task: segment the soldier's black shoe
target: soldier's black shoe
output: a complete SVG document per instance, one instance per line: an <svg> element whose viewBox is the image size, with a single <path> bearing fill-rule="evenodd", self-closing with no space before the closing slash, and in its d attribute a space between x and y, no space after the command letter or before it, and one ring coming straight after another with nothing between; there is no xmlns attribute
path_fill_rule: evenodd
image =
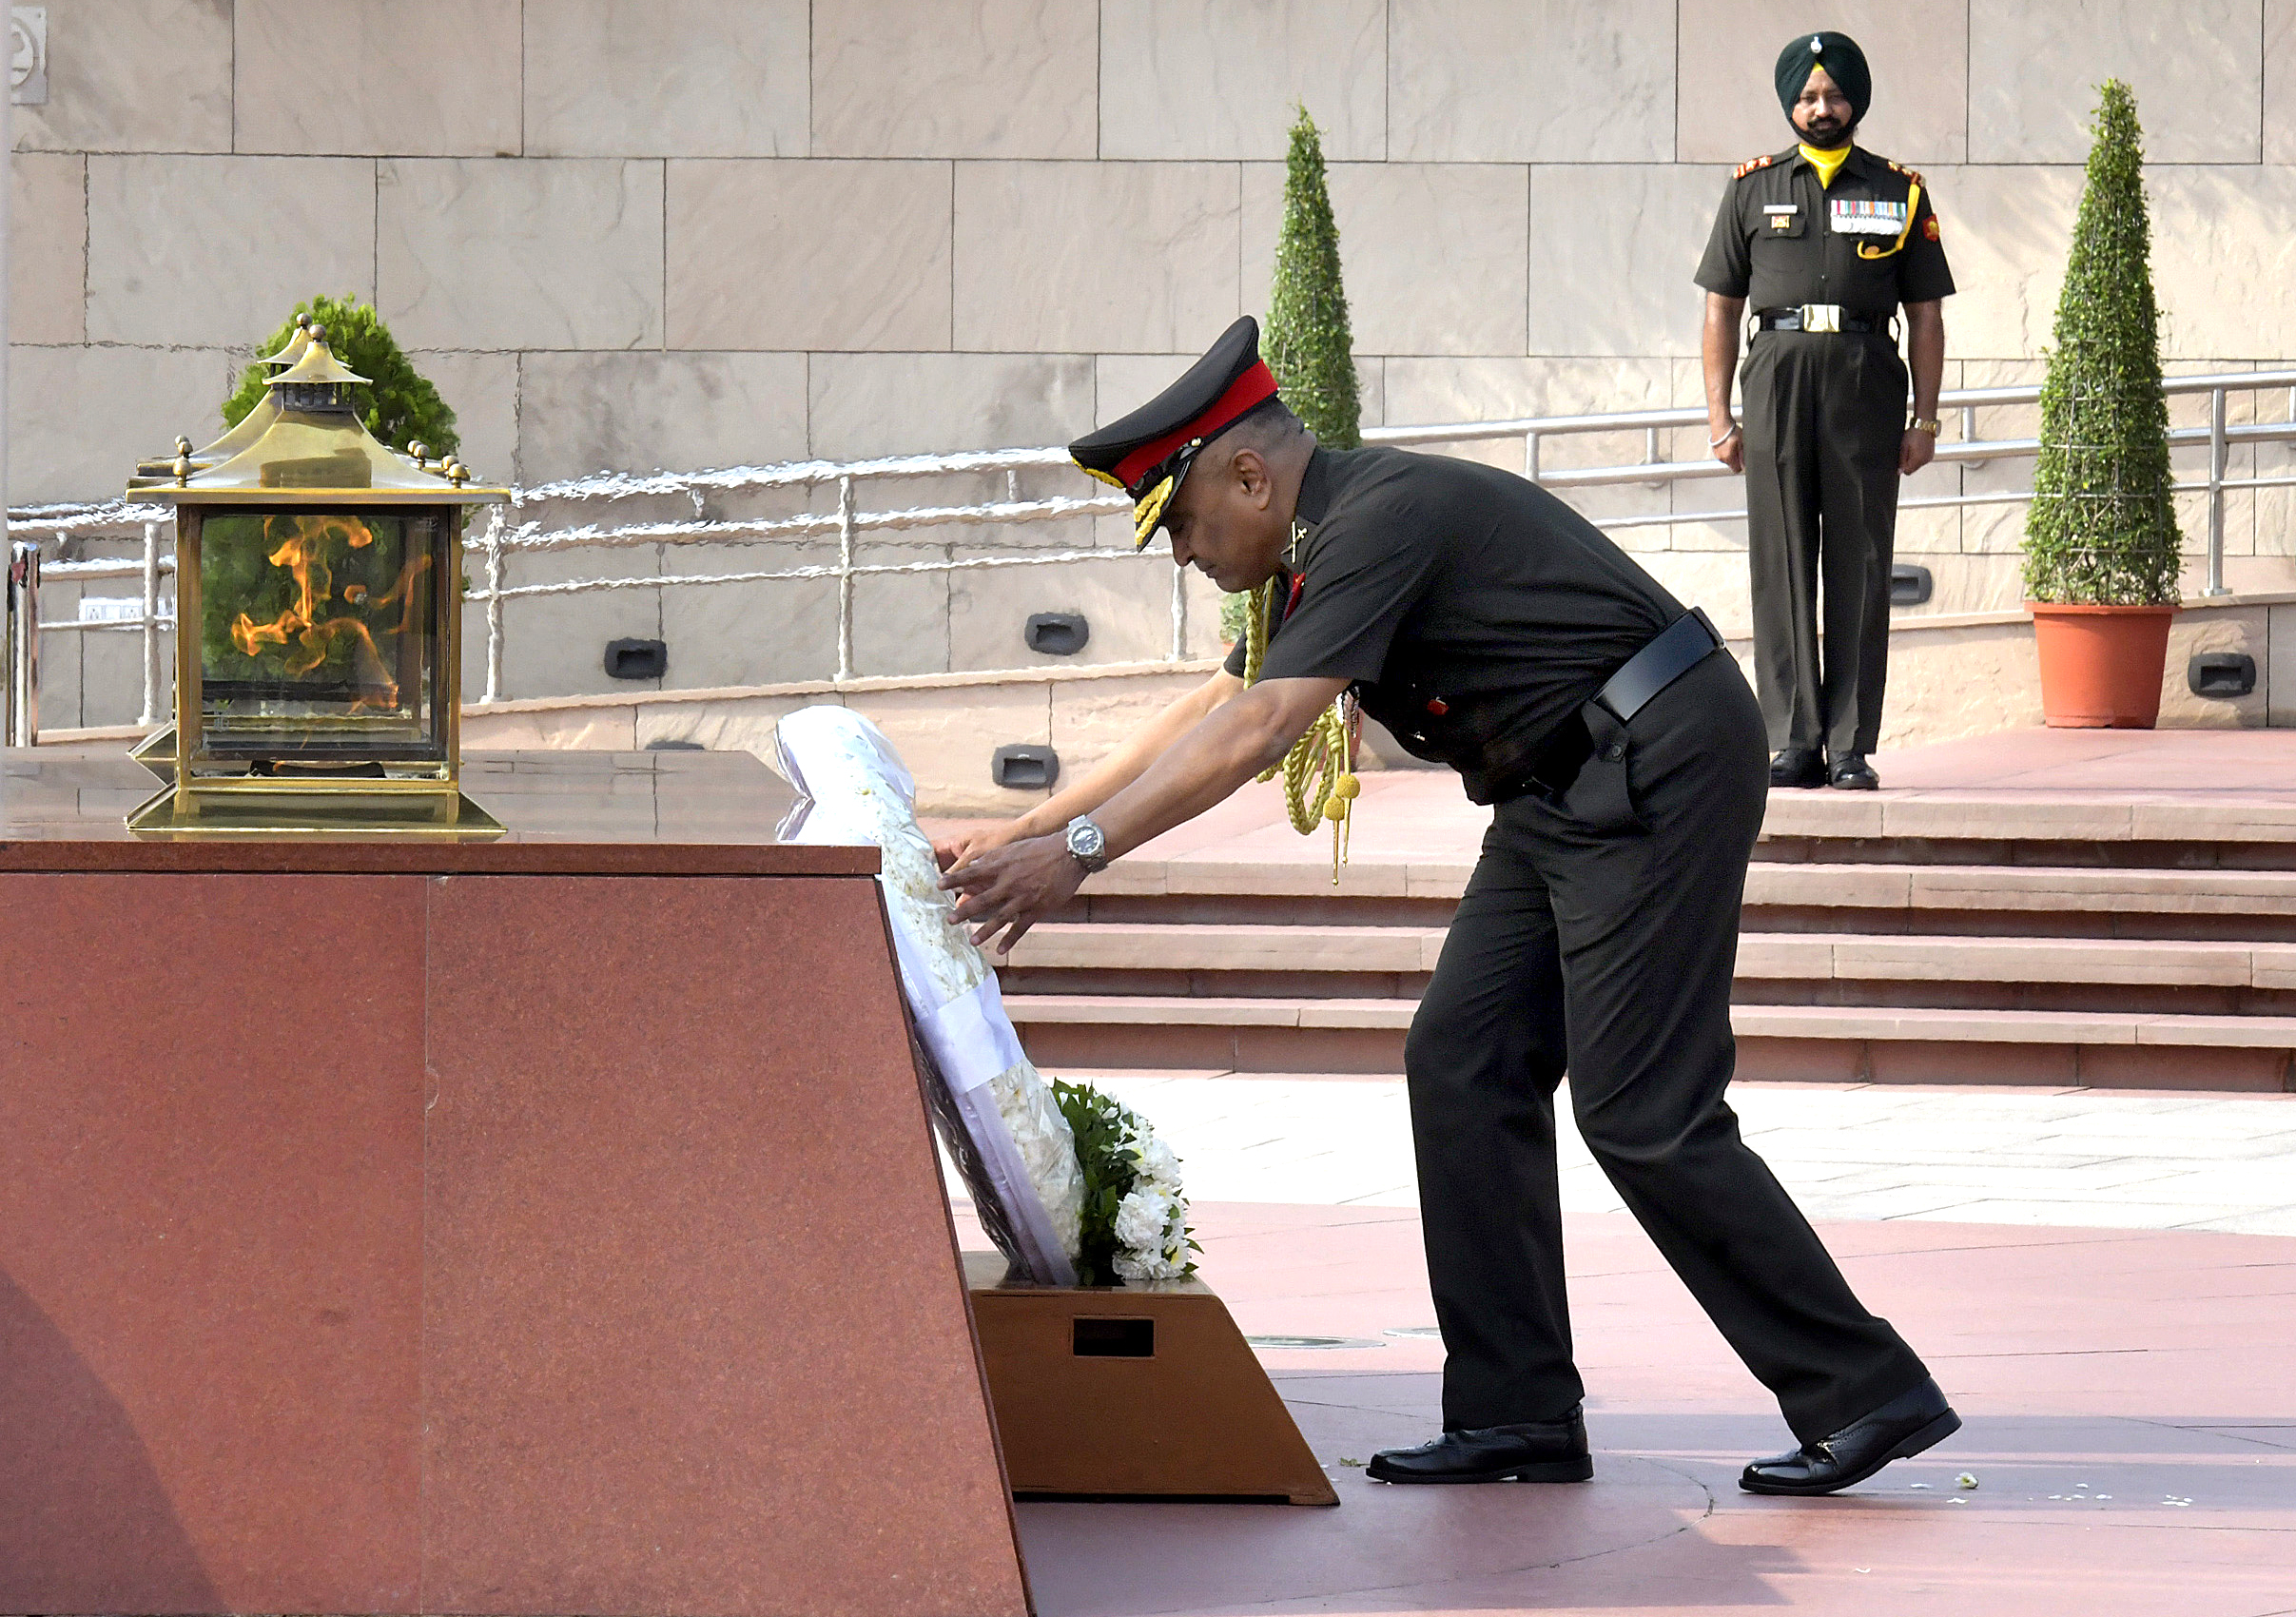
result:
<svg viewBox="0 0 2296 1617"><path fill-rule="evenodd" d="M1574 1409L1568 1415L1553 1421L1451 1432L1415 1448L1375 1453L1366 1472L1372 1479L1389 1483L1575 1482L1590 1480L1593 1473L1581 1411Z"/></svg>
<svg viewBox="0 0 2296 1617"><path fill-rule="evenodd" d="M1789 749L1775 753L1771 759L1770 783L1773 788L1819 788L1827 784L1827 773L1822 754L1813 750Z"/></svg>
<svg viewBox="0 0 2296 1617"><path fill-rule="evenodd" d="M1870 790L1878 789L1878 778L1862 753L1846 753L1835 756L1829 768L1830 785L1837 789Z"/></svg>
<svg viewBox="0 0 2296 1617"><path fill-rule="evenodd" d="M1868 1479L1892 1461L1920 1453L1958 1430L1961 1423L1934 1379L1926 1378L1917 1387L1839 1431L1794 1451L1749 1464L1741 1474L1741 1487L1746 1491L1764 1494L1815 1495L1830 1493Z"/></svg>

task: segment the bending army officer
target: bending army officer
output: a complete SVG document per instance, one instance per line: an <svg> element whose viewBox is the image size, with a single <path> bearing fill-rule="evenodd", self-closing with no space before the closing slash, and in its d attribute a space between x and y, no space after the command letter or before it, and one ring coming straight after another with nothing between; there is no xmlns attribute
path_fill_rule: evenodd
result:
<svg viewBox="0 0 2296 1617"><path fill-rule="evenodd" d="M1774 82L1799 144L1740 166L1723 198L1696 280L1706 291L1703 356L1712 447L1727 466L1745 471L1757 680L1776 786L1871 789L1879 784L1867 759L1879 738L1888 648L1889 594L1898 483L1934 457L1944 351L1940 301L1955 290L1922 176L1855 146L1852 137L1870 102L1871 77L1860 49L1844 33L1799 35L1779 57ZM1741 315L1751 303L1754 330L1742 374L1743 430L1729 416ZM1912 374L1913 420L1906 422L1908 380L1892 327L1903 305Z"/></svg>
<svg viewBox="0 0 2296 1617"><path fill-rule="evenodd" d="M1566 1309L1554 1148L1553 1094L1567 1068L1580 1130L1631 1210L1751 1370L1777 1394L1800 1449L1747 1467L1741 1485L1759 1492L1829 1493L1942 1439L1959 1424L1921 1362L1890 1327L1860 1305L1812 1230L1741 1134L1722 1095L1735 1062L1728 1007L1744 871L1766 799L1761 714L1703 614L1686 611L1595 528L1533 483L1477 463L1389 449L1324 450L1277 399L1248 317L1171 388L1140 410L1072 445L1074 458L1133 497L1139 539L1168 529L1175 557L1236 593L1275 582L1268 600L1285 603L1250 686L1244 649L1084 780L1026 817L944 850L960 918L1005 945L1069 900L1090 871L1216 804L1273 764L1346 692L1418 755L1450 765L1496 816L1406 1043L1429 1271L1447 1357L1440 1437L1375 1458L1371 1475L1396 1483L1584 1479L1591 1474Z"/></svg>

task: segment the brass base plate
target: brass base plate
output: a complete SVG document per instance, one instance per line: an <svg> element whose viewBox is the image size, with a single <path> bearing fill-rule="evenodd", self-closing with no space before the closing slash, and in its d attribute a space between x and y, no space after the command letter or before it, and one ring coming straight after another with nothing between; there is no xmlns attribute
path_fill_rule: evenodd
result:
<svg viewBox="0 0 2296 1617"><path fill-rule="evenodd" d="M505 835L506 827L458 790L369 794L342 789L254 791L236 782L230 790L214 793L169 785L128 815L127 829L141 837L441 838L480 841Z"/></svg>

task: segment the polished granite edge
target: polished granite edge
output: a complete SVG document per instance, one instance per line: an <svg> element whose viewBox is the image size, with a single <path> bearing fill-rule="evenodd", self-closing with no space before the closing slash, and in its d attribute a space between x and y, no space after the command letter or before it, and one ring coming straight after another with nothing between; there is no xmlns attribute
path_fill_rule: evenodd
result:
<svg viewBox="0 0 2296 1617"><path fill-rule="evenodd" d="M778 829L796 799L788 785L749 753L699 751L471 753L464 758L463 789L510 828L499 841L417 837L208 835L146 838L129 835L124 818L156 789L151 776L118 748L12 750L4 755L7 795L0 805L0 872L105 872L474 874L720 876L875 876L881 858L874 847L782 843Z"/></svg>

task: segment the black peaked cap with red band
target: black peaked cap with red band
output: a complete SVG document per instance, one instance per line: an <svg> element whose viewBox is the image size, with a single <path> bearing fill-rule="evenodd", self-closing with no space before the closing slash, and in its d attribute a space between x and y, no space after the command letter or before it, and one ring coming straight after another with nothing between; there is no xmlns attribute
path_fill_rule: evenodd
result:
<svg viewBox="0 0 2296 1617"><path fill-rule="evenodd" d="M1074 462L1095 477L1121 489L1135 504L1136 548L1144 547L1198 454L1214 438L1277 395L1276 382L1258 354L1259 326L1254 317L1244 316L1231 325L1199 361L1147 404L1069 445Z"/></svg>

